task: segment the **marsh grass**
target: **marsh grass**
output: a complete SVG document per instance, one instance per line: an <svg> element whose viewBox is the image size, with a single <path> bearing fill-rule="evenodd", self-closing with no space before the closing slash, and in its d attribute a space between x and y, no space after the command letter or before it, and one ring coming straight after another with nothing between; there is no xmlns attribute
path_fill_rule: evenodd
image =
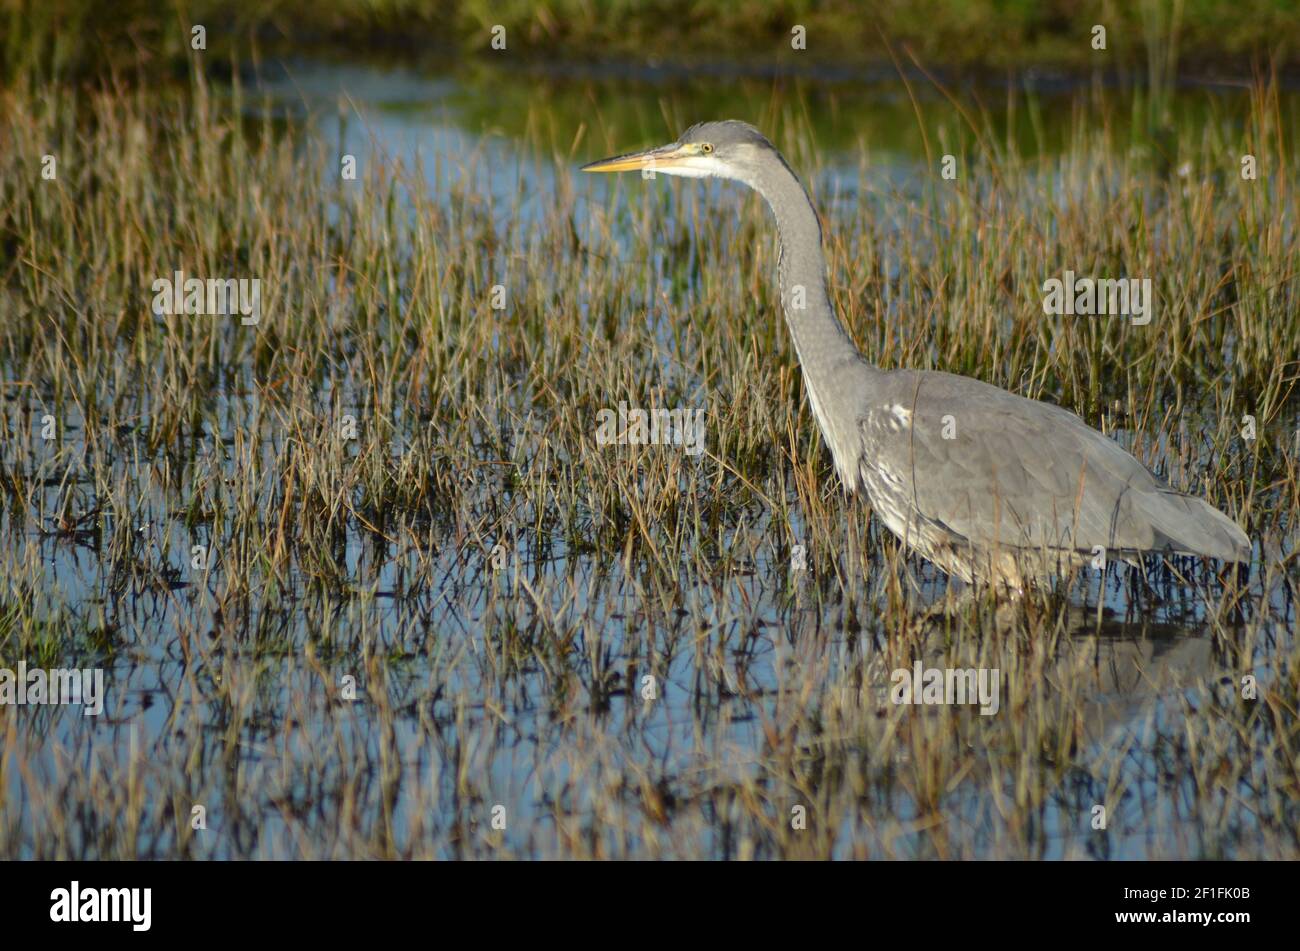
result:
<svg viewBox="0 0 1300 951"><path fill-rule="evenodd" d="M959 156L958 181L926 177L912 190L880 184L865 136L857 175L832 177L797 109L774 105L765 125L811 184L826 217L835 298L852 336L875 363L961 372L1072 408L1183 489L1201 494L1248 526L1257 551L1249 580L1225 579L1190 559L1080 579L1074 589L1039 594L1011 613L977 597L938 622L921 619L946 586L839 489L810 413L774 293L775 245L758 200L661 182L579 180L580 162L631 147L613 122L557 132L539 113L515 148L554 183L550 190L476 188L489 155L477 150L428 168L375 160L344 182L328 136L272 120L238 86L219 96L200 77L184 89L38 90L18 84L0 98L0 419L0 662L107 668L109 711L96 721L73 709L0 707L0 854L9 857L1292 857L1300 855L1300 650L1295 637L1297 283L1296 177L1288 162L1290 121L1274 85L1260 83L1247 111L1162 139L1133 117L1150 111L1098 88L1078 100L1070 149L1050 157L998 142L978 109L954 110L932 152ZM1152 277L1159 307L1152 324L1043 317L1041 283L1066 269ZM596 413L619 402L707 409L707 453L595 443ZM915 663L1001 670L1001 712L891 704L888 674ZM152 281L175 272L262 279L263 319L151 314ZM39 155L58 153L58 180L40 179ZM1240 180L1239 156L1257 156L1259 181ZM1094 805L1108 806L1108 830L1090 828ZM1259 678L1258 700L1240 698L1245 674ZM1245 413L1259 421L1256 441L1239 437ZM193 545L214 553L210 567L192 567ZM808 570L790 570L793 546L804 545ZM190 828L193 805L205 806L208 829Z"/></svg>

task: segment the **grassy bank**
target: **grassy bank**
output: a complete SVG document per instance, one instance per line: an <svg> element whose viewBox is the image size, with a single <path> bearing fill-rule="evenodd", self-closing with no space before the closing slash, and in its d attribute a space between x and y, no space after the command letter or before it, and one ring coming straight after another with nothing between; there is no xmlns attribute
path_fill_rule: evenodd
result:
<svg viewBox="0 0 1300 951"><path fill-rule="evenodd" d="M334 49L355 56L364 51L442 64L456 55L509 61L721 63L816 71L848 66L888 66L897 55L905 65L945 70L1040 68L1077 74L1131 72L1182 65L1196 76L1219 70L1246 76L1256 62L1288 63L1300 45L1300 23L1289 0L1144 0L1135 4L1098 0L911 0L800 2L633 0L504 0L393 0L251 3L234 0L122 0L108 16L87 0L5 0L0 12L6 75L13 77L30 68L42 76L184 71L193 24L205 25L208 67L265 56L325 55ZM1093 49L1093 26L1106 26L1106 50ZM794 26L806 29L806 49L792 49ZM505 50L494 48L493 37L504 38Z"/></svg>

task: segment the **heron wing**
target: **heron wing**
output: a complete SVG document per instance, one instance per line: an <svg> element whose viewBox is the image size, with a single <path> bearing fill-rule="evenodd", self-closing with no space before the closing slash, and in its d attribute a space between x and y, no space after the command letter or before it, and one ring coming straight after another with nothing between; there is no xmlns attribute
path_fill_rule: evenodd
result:
<svg viewBox="0 0 1300 951"><path fill-rule="evenodd" d="M1249 540L1235 523L1200 499L1171 490L1120 445L1085 424L1078 416L1060 407L1020 397L974 379L938 372L896 371L887 375L887 403L867 407L860 424L864 442L864 464L880 466L915 499L915 516L938 524L973 545L1090 551L1097 545L1112 551L1176 551L1234 560L1249 557Z"/></svg>

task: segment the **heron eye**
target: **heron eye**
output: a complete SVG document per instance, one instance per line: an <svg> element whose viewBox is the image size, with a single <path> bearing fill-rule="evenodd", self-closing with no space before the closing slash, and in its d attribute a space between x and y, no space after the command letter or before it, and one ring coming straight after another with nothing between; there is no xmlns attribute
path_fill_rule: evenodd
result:
<svg viewBox="0 0 1300 951"><path fill-rule="evenodd" d="M701 147L701 151L705 154L709 154L713 153L714 149L713 145L708 143L704 143Z"/></svg>

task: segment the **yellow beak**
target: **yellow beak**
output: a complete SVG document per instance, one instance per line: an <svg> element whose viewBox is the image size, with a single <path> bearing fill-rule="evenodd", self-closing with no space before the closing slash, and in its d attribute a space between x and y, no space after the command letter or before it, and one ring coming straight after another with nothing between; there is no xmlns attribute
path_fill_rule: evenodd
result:
<svg viewBox="0 0 1300 951"><path fill-rule="evenodd" d="M604 159L582 166L580 170L584 172L616 172L645 169L660 169L672 167L687 158L698 154L692 145L680 145L674 144Z"/></svg>

